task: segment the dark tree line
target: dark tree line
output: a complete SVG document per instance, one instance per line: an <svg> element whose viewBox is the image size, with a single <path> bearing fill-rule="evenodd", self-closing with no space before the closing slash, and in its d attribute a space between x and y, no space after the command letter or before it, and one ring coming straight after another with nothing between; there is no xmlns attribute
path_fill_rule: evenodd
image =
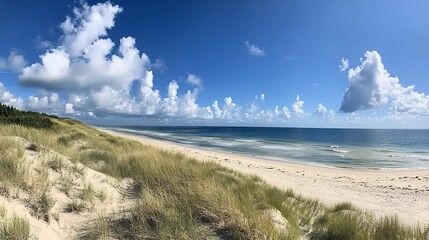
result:
<svg viewBox="0 0 429 240"><path fill-rule="evenodd" d="M57 116L44 114L45 113L40 113L29 111L22 111L18 110L13 107L0 103L0 124L15 124L24 126L28 127L39 128L47 128L52 127L53 123L49 117L55 118L59 118Z"/></svg>

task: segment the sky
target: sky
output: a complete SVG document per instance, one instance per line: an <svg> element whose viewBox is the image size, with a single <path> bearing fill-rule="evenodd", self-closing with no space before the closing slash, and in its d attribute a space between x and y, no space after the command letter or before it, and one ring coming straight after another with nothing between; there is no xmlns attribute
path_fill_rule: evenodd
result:
<svg viewBox="0 0 429 240"><path fill-rule="evenodd" d="M48 1L0 0L0 102L25 110L38 111L74 118L93 124L174 125L207 125L360 128L429 128L429 89L427 68L429 61L429 1L310 1L248 0L226 1L193 0L125 1Z"/></svg>

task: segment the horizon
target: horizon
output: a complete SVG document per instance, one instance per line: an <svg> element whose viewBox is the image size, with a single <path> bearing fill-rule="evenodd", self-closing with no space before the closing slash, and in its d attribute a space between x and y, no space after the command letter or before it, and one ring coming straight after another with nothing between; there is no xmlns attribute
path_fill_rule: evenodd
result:
<svg viewBox="0 0 429 240"><path fill-rule="evenodd" d="M175 125L171 124L167 125L137 125L119 124L115 125L105 124L93 124L87 123L88 125L96 127L107 127L107 128L111 127L115 128L116 127L127 127L160 128L175 128L186 127L205 128L205 127L209 128L213 127L214 128L279 128L302 129L316 129L339 130L423 130L427 131L429 129L425 128L370 128L348 127L308 127L302 126L304 127L294 126L268 126L246 125L197 125L193 124L185 125Z"/></svg>
<svg viewBox="0 0 429 240"><path fill-rule="evenodd" d="M236 1L232 3L188 0L179 2L80 1L69 3L48 0L31 8L23 1L10 2L1 0L3 7L0 11L0 31L4 33L0 43L0 101L21 110L34 111L77 119L89 124L108 124L152 126L213 126L354 129L429 129L429 85L425 84L426 68L429 64L428 49L429 3L422 1L392 4L381 1L330 1L326 4L303 1Z"/></svg>

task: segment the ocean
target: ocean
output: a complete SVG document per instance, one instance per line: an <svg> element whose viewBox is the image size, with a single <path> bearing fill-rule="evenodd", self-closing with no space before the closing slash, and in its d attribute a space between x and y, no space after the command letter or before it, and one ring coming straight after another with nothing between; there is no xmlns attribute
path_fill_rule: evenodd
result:
<svg viewBox="0 0 429 240"><path fill-rule="evenodd" d="M429 169L429 130L403 130L371 129L328 129L306 128L282 128L260 127L157 127L135 126L103 126L111 130L136 135L142 135L148 137L196 147L257 157L265 159L324 166L343 168L374 169L382 170L417 169Z"/></svg>

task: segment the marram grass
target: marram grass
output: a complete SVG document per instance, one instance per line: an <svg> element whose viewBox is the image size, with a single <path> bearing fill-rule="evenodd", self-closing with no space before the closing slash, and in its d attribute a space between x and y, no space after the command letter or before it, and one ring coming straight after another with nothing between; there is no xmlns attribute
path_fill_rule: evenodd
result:
<svg viewBox="0 0 429 240"><path fill-rule="evenodd" d="M51 119L54 125L50 128L36 129L13 125L0 125L0 136L18 136L26 139L38 146L50 148L68 157L75 163L76 173L79 174L78 162L116 178L132 178L134 183L130 193L135 197L136 203L130 214L126 215L119 213L115 216L100 217L84 236L123 239L251 239L428 239L428 228L404 225L395 217L376 218L370 213L364 212L348 203L343 203L330 208L316 200L308 199L296 194L292 190L284 191L268 185L258 176L241 174L212 162L201 162L187 157L181 154L175 154L143 145L137 142L109 135L70 119ZM283 224L273 222L273 213L280 214L283 219ZM87 195L97 196L97 191L87 184ZM78 202L69 204L70 210L75 211ZM62 168L54 161L51 166L56 169ZM3 170L0 165L0 179ZM20 150L15 150L18 155Z"/></svg>

